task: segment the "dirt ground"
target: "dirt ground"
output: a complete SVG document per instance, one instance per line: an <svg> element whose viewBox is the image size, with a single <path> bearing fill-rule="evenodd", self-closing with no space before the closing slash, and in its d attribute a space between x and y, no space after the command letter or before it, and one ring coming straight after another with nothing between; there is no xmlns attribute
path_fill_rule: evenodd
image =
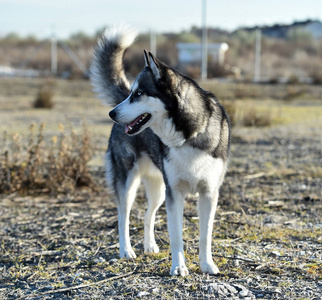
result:
<svg viewBox="0 0 322 300"><path fill-rule="evenodd" d="M95 193L82 189L72 194L53 196L45 195L23 196L16 194L0 195L0 299L244 299L322 299L322 171L321 114L319 119L306 117L295 122L263 128L252 128L236 127L233 135L230 168L222 188L213 233L213 257L221 272L218 276L202 275L198 265L198 219L196 207L197 199L187 198L184 215L184 241L187 266L191 275L184 278L170 277L171 262L165 205L157 212L156 231L156 240L160 248L160 254L148 255L143 254L143 224L145 208L144 190L140 189L131 214L131 240L138 259L129 261L118 258L117 210L105 187ZM17 128L23 124L21 110L16 118L9 115L12 103L5 102L9 96L21 103L29 122L35 117L22 99L2 93L0 97L2 108L7 107L6 113L1 113L0 127L18 123ZM105 113L93 99L95 113L90 112L90 127L99 127L94 134L94 141L100 141L110 124L104 121ZM101 160L106 146L106 140L97 146L93 174L101 186L105 186ZM81 104L79 110L90 110L90 105L84 108ZM50 130L55 131L53 123L49 125ZM76 95L82 103L83 96ZM320 110L321 104L313 103ZM74 116L78 114L74 111L70 113Z"/></svg>

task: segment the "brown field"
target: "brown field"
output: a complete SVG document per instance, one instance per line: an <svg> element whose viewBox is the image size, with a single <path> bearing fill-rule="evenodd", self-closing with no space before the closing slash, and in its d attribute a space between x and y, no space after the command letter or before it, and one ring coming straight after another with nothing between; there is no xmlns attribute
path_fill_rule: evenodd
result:
<svg viewBox="0 0 322 300"><path fill-rule="evenodd" d="M321 200L322 196L321 132L322 124L322 87L305 85L263 85L224 83L213 81L202 83L203 87L212 91L224 102L234 122L230 168L222 189L214 227L213 244L213 256L221 271L219 276L201 275L198 264L198 221L195 198L187 199L184 217L184 237L187 265L191 274L185 278L174 278L168 275L171 265L165 206L161 207L157 215L156 239L161 251L155 255L143 255L143 223L145 207L144 190L140 190L131 215L131 230L132 242L138 258L132 261L118 259L117 210L103 183L103 158L111 125L108 116L109 108L104 106L95 98L88 81L67 81L48 79L0 79L0 167L4 164L6 151L9 156L20 151L21 157L28 153L31 123L36 133L42 125L44 152L53 148L52 141L72 132L81 137L85 122L93 150L88 165L95 188L86 185L57 192L33 188L0 194L0 299L134 299L138 298L177 299L320 299L322 292L322 238ZM36 109L32 107L41 86L52 88L54 105L53 109ZM251 122L251 128L247 120L259 119L256 124ZM21 147L17 150L17 138Z"/></svg>

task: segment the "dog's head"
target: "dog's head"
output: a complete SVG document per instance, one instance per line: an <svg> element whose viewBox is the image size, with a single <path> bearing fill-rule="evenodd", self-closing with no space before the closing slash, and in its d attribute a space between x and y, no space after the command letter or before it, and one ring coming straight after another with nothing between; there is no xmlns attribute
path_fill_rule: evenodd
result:
<svg viewBox="0 0 322 300"><path fill-rule="evenodd" d="M162 122L168 118L168 111L164 98L169 99L165 101L171 102L171 94L168 90L170 85L165 83L168 79L169 68L153 56L152 53L144 51L145 64L145 68L136 78L131 88L131 92L129 96L109 113L110 116L116 123L125 124L125 132L129 135L134 135L139 133L148 127L153 127L153 124Z"/></svg>

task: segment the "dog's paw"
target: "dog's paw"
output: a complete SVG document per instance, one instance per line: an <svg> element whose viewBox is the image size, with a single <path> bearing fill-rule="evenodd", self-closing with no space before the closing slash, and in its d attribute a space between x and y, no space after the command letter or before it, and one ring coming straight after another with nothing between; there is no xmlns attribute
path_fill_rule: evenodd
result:
<svg viewBox="0 0 322 300"><path fill-rule="evenodd" d="M120 250L120 258L131 259L135 259L136 257L136 255L132 248L128 249Z"/></svg>
<svg viewBox="0 0 322 300"><path fill-rule="evenodd" d="M152 243L148 244L145 244L144 247L144 252L147 253L159 253L159 248L156 243Z"/></svg>
<svg viewBox="0 0 322 300"><path fill-rule="evenodd" d="M181 276L183 277L189 275L189 272L186 266L185 265L183 266L173 266L171 269L170 274L173 276Z"/></svg>
<svg viewBox="0 0 322 300"><path fill-rule="evenodd" d="M220 273L220 272L217 266L215 265L213 261L209 262L200 262L200 266L202 273L207 273L211 275L214 275Z"/></svg>

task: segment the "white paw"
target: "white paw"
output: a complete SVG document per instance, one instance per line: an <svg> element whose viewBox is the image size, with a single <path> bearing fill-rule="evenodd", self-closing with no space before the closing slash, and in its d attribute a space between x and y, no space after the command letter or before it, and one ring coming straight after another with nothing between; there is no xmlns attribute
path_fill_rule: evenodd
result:
<svg viewBox="0 0 322 300"><path fill-rule="evenodd" d="M207 273L211 275L214 275L219 273L220 272L217 266L215 265L213 261L209 261L211 262L200 262L200 266L202 273Z"/></svg>
<svg viewBox="0 0 322 300"><path fill-rule="evenodd" d="M188 275L189 273L189 272L186 266L185 265L183 266L172 266L170 273L173 276L181 276L183 277Z"/></svg>
<svg viewBox="0 0 322 300"><path fill-rule="evenodd" d="M156 243L148 243L150 244L145 244L144 247L144 252L147 253L159 253L159 248Z"/></svg>
<svg viewBox="0 0 322 300"><path fill-rule="evenodd" d="M136 255L132 248L128 249L125 249L121 250L120 248L120 258L133 259L137 258L136 257Z"/></svg>

